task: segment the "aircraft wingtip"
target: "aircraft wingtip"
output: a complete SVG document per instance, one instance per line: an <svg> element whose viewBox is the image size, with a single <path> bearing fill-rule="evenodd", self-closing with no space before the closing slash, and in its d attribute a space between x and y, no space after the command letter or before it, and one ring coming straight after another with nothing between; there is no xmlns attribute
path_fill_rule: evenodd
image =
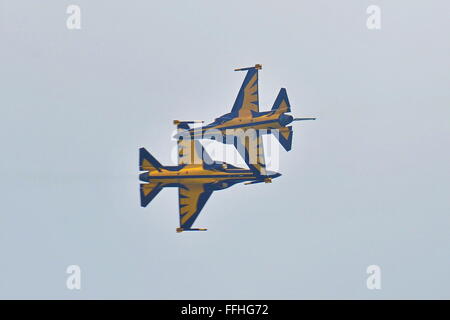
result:
<svg viewBox="0 0 450 320"><path fill-rule="evenodd" d="M256 65L252 67L238 68L233 70L236 71L244 71L248 70L253 69L253 68L257 70L261 70L262 68L262 64L255 64Z"/></svg>

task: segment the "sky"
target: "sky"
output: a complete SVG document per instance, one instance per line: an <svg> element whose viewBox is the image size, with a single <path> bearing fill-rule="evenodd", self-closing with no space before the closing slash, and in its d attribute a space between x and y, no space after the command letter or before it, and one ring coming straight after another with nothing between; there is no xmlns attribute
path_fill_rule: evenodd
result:
<svg viewBox="0 0 450 320"><path fill-rule="evenodd" d="M307 1L126 1L48 0L43 1L0 0L0 144L2 148L0 163L0 298L45 299L450 299L450 124L450 55L448 1L325 0ZM175 233L178 222L177 189L164 189L146 209L139 206L138 149L145 146L162 164L171 165L173 119L201 119L207 121L230 111L244 75L233 68L252 66L257 63L264 65L259 74L260 111L269 110L281 86L287 89L294 116L315 116L319 120L295 123L292 151L280 150L279 172L283 175L270 184L238 185L212 194L194 226L208 228L207 232ZM76 4L81 8L81 30L68 30L66 7ZM66 285L69 265L81 267L81 290L69 290ZM368 266L377 265L381 272L381 289L369 290L366 284ZM381 11L381 29L367 29L368 6L377 5Z"/></svg>

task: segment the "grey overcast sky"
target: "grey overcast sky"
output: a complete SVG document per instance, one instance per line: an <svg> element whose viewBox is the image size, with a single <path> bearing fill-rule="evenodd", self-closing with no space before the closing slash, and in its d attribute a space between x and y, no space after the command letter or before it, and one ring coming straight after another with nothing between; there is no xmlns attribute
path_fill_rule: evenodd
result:
<svg viewBox="0 0 450 320"><path fill-rule="evenodd" d="M0 18L0 152L0 298L28 298L93 299L97 298L178 299L281 299L338 298L343 299L450 298L450 40L450 1L387 0L243 1L172 1L2 0ZM146 209L139 207L137 149L144 145L161 163L170 164L172 119L212 119L230 110L244 75L232 69L262 63L260 75L260 110L269 110L280 87L286 87L295 116L318 116L317 122L295 123L292 152L281 151L280 177L271 184L239 185L213 194L195 225L210 229L202 233L174 233L178 223L177 189L164 190ZM373 264L381 267L382 290L366 289L366 267ZM81 266L81 291L66 289L66 268L70 265ZM73 4L81 6L81 30L66 29L67 6ZM368 5L378 5L381 10L381 30L369 30L366 26Z"/></svg>

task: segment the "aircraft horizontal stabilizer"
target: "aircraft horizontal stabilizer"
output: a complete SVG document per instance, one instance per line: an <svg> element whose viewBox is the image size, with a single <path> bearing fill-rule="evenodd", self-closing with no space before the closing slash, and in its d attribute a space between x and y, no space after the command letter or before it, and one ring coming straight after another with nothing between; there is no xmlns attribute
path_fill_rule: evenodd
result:
<svg viewBox="0 0 450 320"><path fill-rule="evenodd" d="M280 143L286 151L290 151L292 147L293 130L291 125L287 127L283 127L279 129L278 128L278 132L272 132L277 139L278 139Z"/></svg>
<svg viewBox="0 0 450 320"><path fill-rule="evenodd" d="M140 186L141 206L145 207L156 197L158 193L162 190L161 183L149 183L147 184L141 184Z"/></svg>

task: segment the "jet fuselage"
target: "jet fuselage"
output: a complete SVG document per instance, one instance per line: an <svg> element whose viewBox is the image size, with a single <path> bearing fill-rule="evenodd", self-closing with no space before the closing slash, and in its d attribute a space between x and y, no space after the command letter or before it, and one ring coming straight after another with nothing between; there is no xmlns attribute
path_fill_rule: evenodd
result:
<svg viewBox="0 0 450 320"><path fill-rule="evenodd" d="M190 165L169 166L165 166L159 170L154 170L140 174L140 180L147 182L160 182L166 184L188 184L197 183L201 184L210 183L217 183L222 182L232 184L240 182L253 181L265 181L263 177L255 175L251 170L238 168L228 164L215 164L205 169L202 165L188 164ZM269 172L268 178L275 178L281 175L278 173Z"/></svg>
<svg viewBox="0 0 450 320"><path fill-rule="evenodd" d="M211 134L213 135L218 130L223 134L232 134L232 130L240 129L244 131L249 129L260 130L268 130L279 129L287 125L292 122L294 118L290 115L273 111L268 111L266 112L252 112L246 116L242 117L236 117L236 115L230 114L226 114L218 118L213 122L205 126L191 129L189 131L193 138L198 139L205 135Z"/></svg>

